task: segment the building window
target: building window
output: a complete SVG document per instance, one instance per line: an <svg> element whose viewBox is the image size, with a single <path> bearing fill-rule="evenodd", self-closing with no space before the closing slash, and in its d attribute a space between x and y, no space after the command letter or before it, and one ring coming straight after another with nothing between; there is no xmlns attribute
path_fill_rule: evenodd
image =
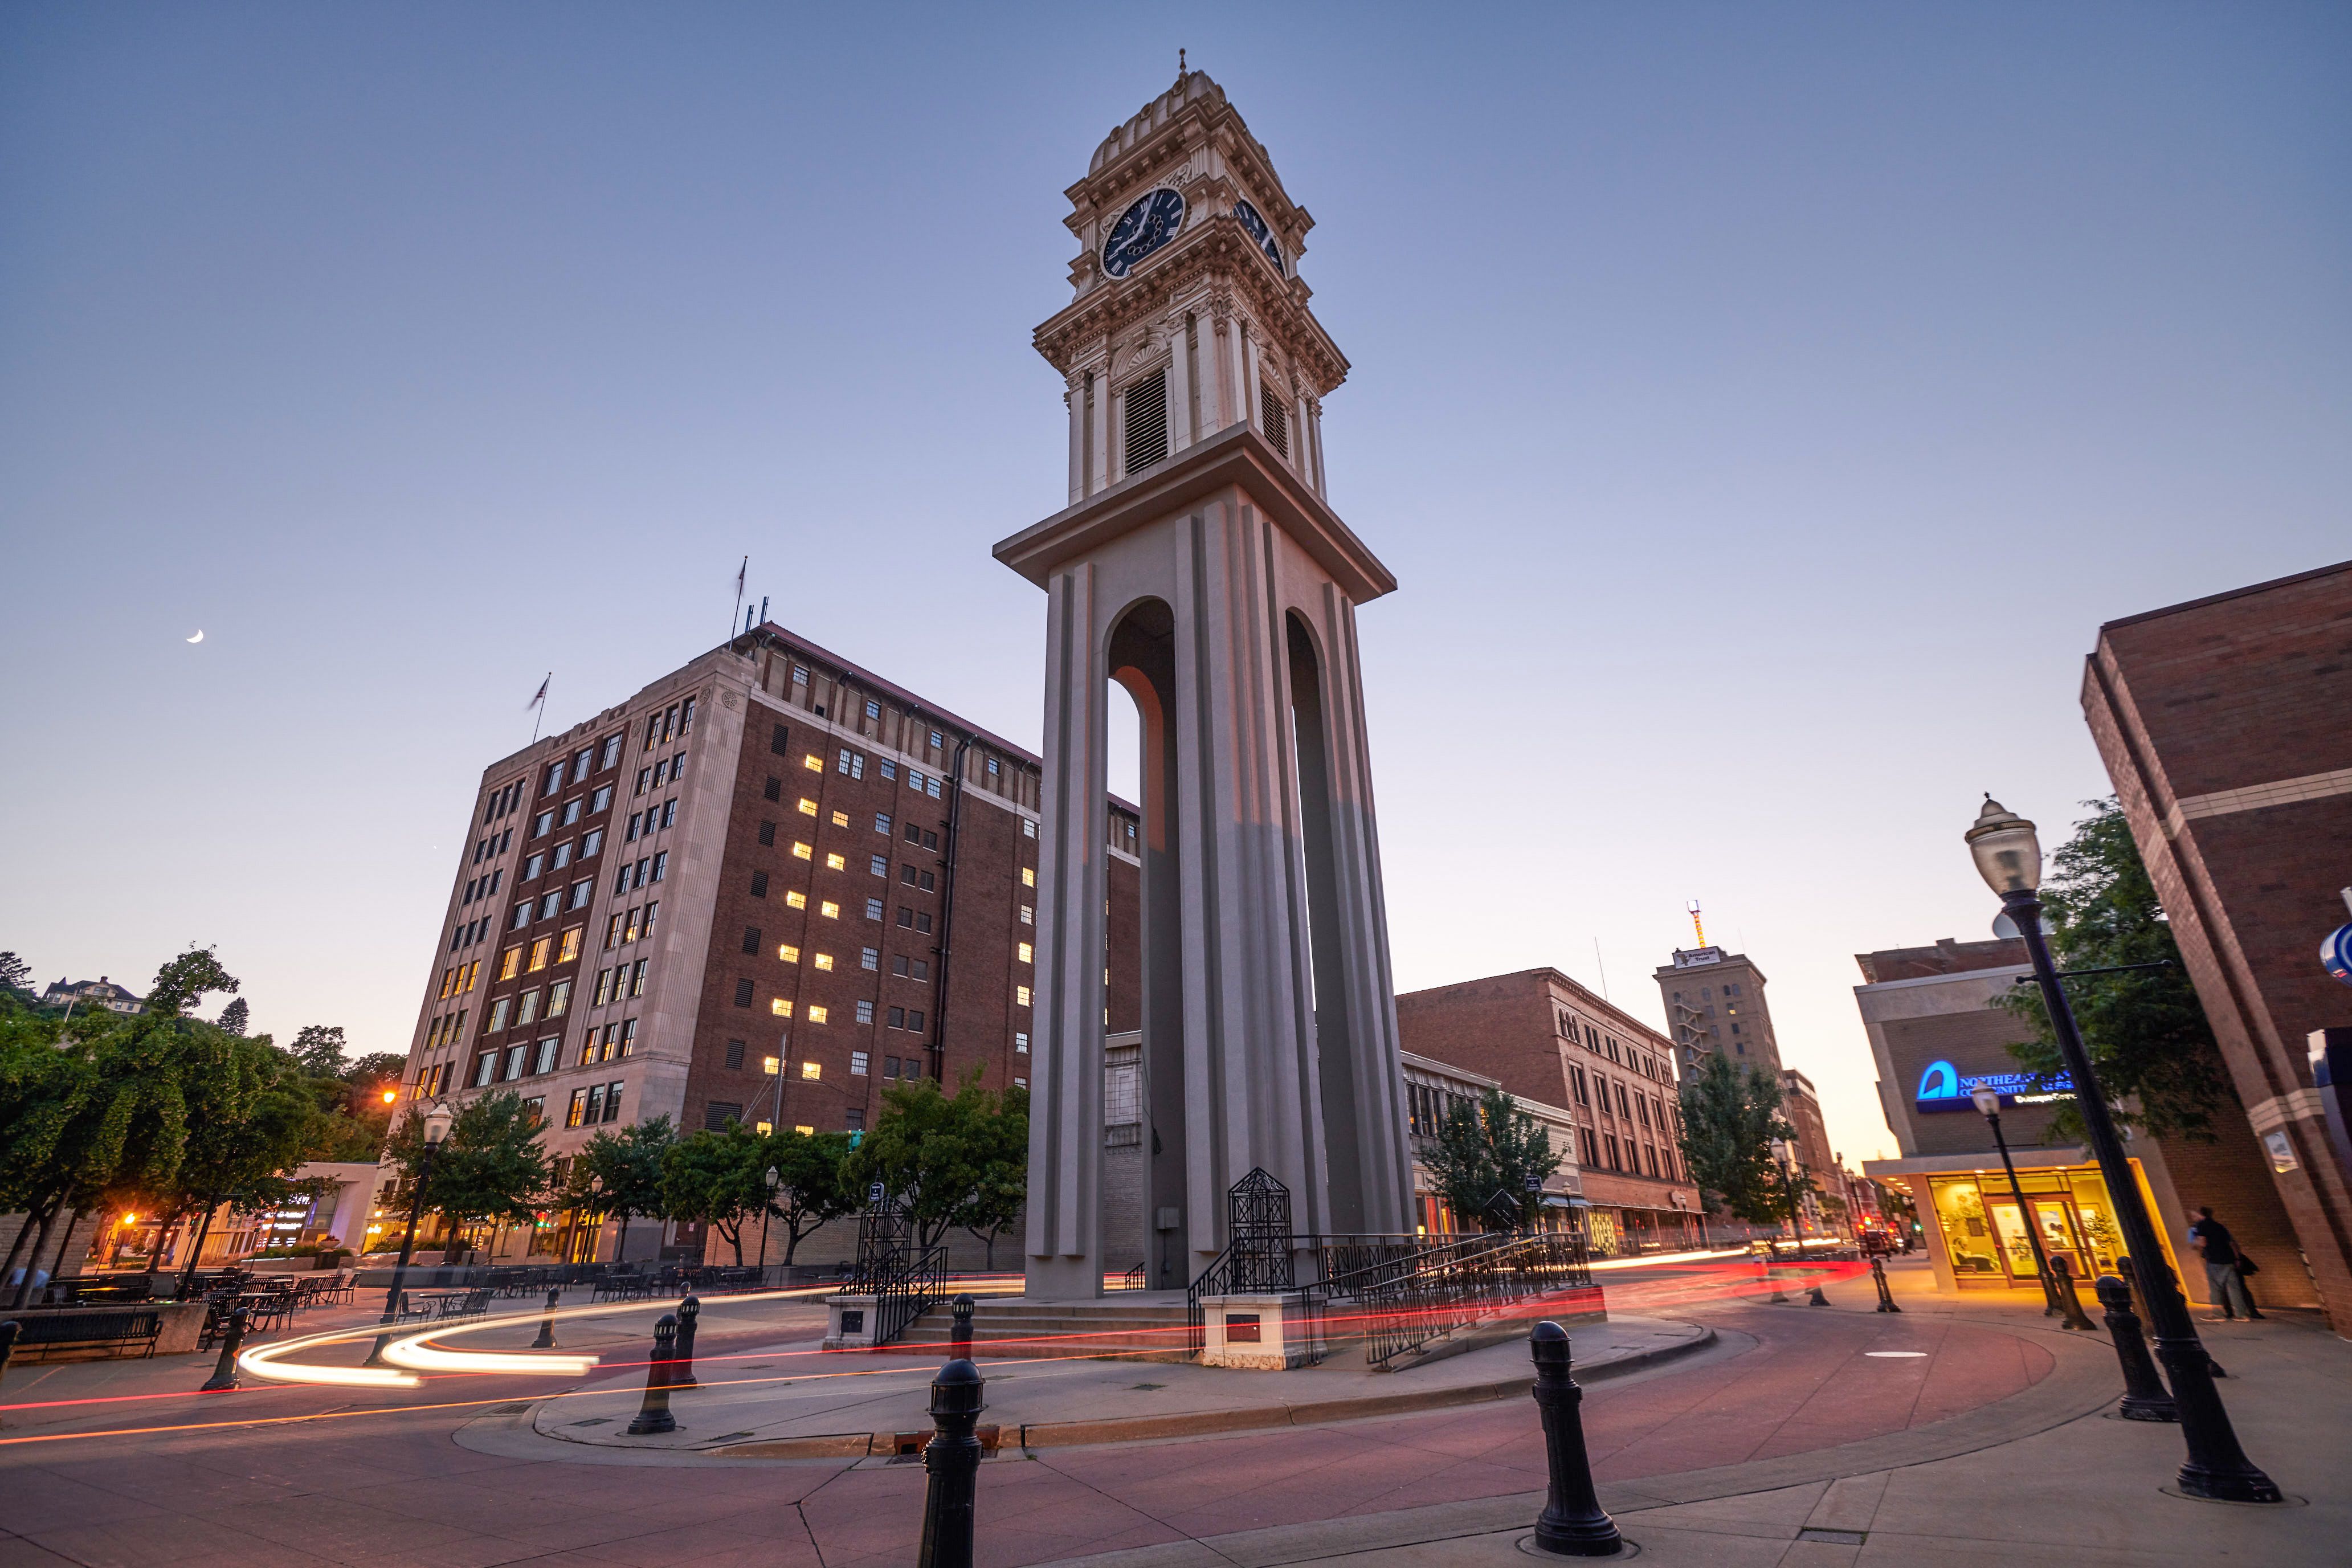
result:
<svg viewBox="0 0 2352 1568"><path fill-rule="evenodd" d="M749 1008L752 1003L754 985L751 979L740 979L736 982L734 993L734 1005L740 1007Z"/></svg>
<svg viewBox="0 0 2352 1568"><path fill-rule="evenodd" d="M773 846L776 824L772 821L762 821L759 826L757 836L758 842L762 846Z"/></svg>
<svg viewBox="0 0 2352 1568"><path fill-rule="evenodd" d="M552 945L552 938L541 937L531 942L529 962L527 967L530 972L537 972L547 966Z"/></svg>
<svg viewBox="0 0 2352 1568"><path fill-rule="evenodd" d="M1023 817L1022 821L1024 837L1034 840L1037 835L1037 825L1034 818Z"/></svg>
<svg viewBox="0 0 2352 1568"><path fill-rule="evenodd" d="M772 1014L776 1016L790 1017L793 1016L793 1003L790 998L778 997L772 1000Z"/></svg>
<svg viewBox="0 0 2352 1568"><path fill-rule="evenodd" d="M891 1028L903 1028L905 1025L905 1008L898 1006L891 1006L887 1012L887 1026ZM893 1065L890 1070L886 1076L896 1077L895 1058L891 1058Z"/></svg>
<svg viewBox="0 0 2352 1568"><path fill-rule="evenodd" d="M800 1076L803 1080L813 1081L822 1079L822 1065L814 1061L803 1060L800 1065Z"/></svg>
<svg viewBox="0 0 2352 1568"><path fill-rule="evenodd" d="M645 982L649 961L646 959L638 959L631 968L629 995L635 997L642 994L645 987Z"/></svg>
<svg viewBox="0 0 2352 1568"><path fill-rule="evenodd" d="M797 910L806 910L807 900L805 894L798 890L789 890L786 895L787 907Z"/></svg>
<svg viewBox="0 0 2352 1568"><path fill-rule="evenodd" d="M742 940L741 951L746 953L753 953L759 950L761 934L760 928L754 927L746 927Z"/></svg>
<svg viewBox="0 0 2352 1568"><path fill-rule="evenodd" d="M506 1027L510 1005L513 999L509 997L500 997L493 1003L490 1018L485 1027L485 1033L496 1033Z"/></svg>
<svg viewBox="0 0 2352 1568"><path fill-rule="evenodd" d="M822 759L814 753L806 753L803 759L803 766L807 771L822 773L824 769Z"/></svg>
<svg viewBox="0 0 2352 1568"><path fill-rule="evenodd" d="M1035 873L1034 868L1024 867L1021 874L1022 885L1025 887L1034 888L1035 884Z"/></svg>
<svg viewBox="0 0 2352 1568"><path fill-rule="evenodd" d="M1024 942L1018 944L1017 950L1019 962L1025 964L1033 963L1033 947L1031 943Z"/></svg>
<svg viewBox="0 0 2352 1568"><path fill-rule="evenodd" d="M1026 1054L1029 1049L1029 1035L1025 1032L1016 1032L1013 1037L1015 1054Z"/></svg>
<svg viewBox="0 0 2352 1568"><path fill-rule="evenodd" d="M871 947L863 947L861 951L861 968L869 971L877 971L878 966L878 950Z"/></svg>
<svg viewBox="0 0 2352 1568"><path fill-rule="evenodd" d="M874 1021L874 1002L861 999L856 1003L856 1021L862 1025L871 1025Z"/></svg>
<svg viewBox="0 0 2352 1568"><path fill-rule="evenodd" d="M1019 918L1020 923L1025 926L1034 926L1034 906L1027 904L1022 904L1019 910Z"/></svg>
<svg viewBox="0 0 2352 1568"><path fill-rule="evenodd" d="M877 813L875 816L875 831L887 836L891 832L892 818L887 813Z"/></svg>
<svg viewBox="0 0 2352 1568"><path fill-rule="evenodd" d="M756 871L752 874L751 885L751 895L755 898L765 898L768 890L768 874L764 871Z"/></svg>
<svg viewBox="0 0 2352 1568"><path fill-rule="evenodd" d="M797 945L790 944L780 945L778 955L781 961L789 963L798 963L801 959L801 950Z"/></svg>
<svg viewBox="0 0 2352 1568"><path fill-rule="evenodd" d="M1022 985L1015 988L1015 995L1016 1005L1024 1007L1031 1005L1031 992L1029 986Z"/></svg>
<svg viewBox="0 0 2352 1568"><path fill-rule="evenodd" d="M556 1056L560 1044L560 1037L551 1037L540 1039L532 1070L534 1074L543 1074L552 1071L556 1065Z"/></svg>
<svg viewBox="0 0 2352 1568"><path fill-rule="evenodd" d="M828 853L825 858L825 863L828 869L837 871L846 868L844 856L838 853Z"/></svg>
<svg viewBox="0 0 2352 1568"><path fill-rule="evenodd" d="M827 919L837 919L839 915L839 904L830 900L820 902L819 912L822 917Z"/></svg>
<svg viewBox="0 0 2352 1568"><path fill-rule="evenodd" d="M579 858L583 860L593 857L599 852L605 831L602 826L588 832L582 840Z"/></svg>
<svg viewBox="0 0 2352 1568"><path fill-rule="evenodd" d="M823 1025L828 1022L828 1009L823 1005L813 1005L806 1012L807 1022L817 1025Z"/></svg>
<svg viewBox="0 0 2352 1568"><path fill-rule="evenodd" d="M834 961L831 954L820 952L814 956L814 965L818 971L830 972L834 969Z"/></svg>
<svg viewBox="0 0 2352 1568"><path fill-rule="evenodd" d="M1268 441L1286 460L1289 458L1288 413L1272 383L1262 381L1260 384L1261 426Z"/></svg>
<svg viewBox="0 0 2352 1568"><path fill-rule="evenodd" d="M797 809L801 815L814 817L819 814L819 808L815 800L806 797L801 797L797 803Z"/></svg>
<svg viewBox="0 0 2352 1568"><path fill-rule="evenodd" d="M812 846L804 842L794 841L790 851L793 858L807 860L812 858L813 850Z"/></svg>
<svg viewBox="0 0 2352 1568"><path fill-rule="evenodd" d="M547 893L541 901L538 915L539 919L550 919L558 913L563 895L560 890Z"/></svg>
<svg viewBox="0 0 2352 1568"><path fill-rule="evenodd" d="M866 900L866 919L879 921L884 918L884 904L882 899L870 897Z"/></svg>
<svg viewBox="0 0 2352 1568"><path fill-rule="evenodd" d="M552 984L550 989L546 1015L550 1018L559 1016L567 1011L569 999L574 982L569 979Z"/></svg>

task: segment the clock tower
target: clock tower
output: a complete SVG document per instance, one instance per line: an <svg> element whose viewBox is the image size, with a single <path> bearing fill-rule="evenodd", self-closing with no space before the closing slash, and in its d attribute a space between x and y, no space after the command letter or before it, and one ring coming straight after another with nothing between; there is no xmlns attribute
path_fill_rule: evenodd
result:
<svg viewBox="0 0 2352 1568"><path fill-rule="evenodd" d="M1410 1227L1410 1162L1356 637L1356 606L1394 589L1394 577L1328 506L1320 435L1321 400L1344 380L1348 363L1313 314L1299 265L1312 218L1286 195L1267 154L1214 81L1192 70L1108 136L1069 195L1074 300L1036 330L1034 345L1065 378L1068 413L1068 507L994 547L996 558L1049 593L1045 760L1034 1013L1027 1275L1033 1299L1098 1296L1103 1270L1146 1261L1154 1288L1182 1288L1226 1246L1226 1192L1255 1168L1284 1184L1298 1234L1402 1233ZM1146 1236L1105 1237L1101 1185L1108 837L1104 725L1110 681L1132 695L1143 721L1142 1067Z"/></svg>

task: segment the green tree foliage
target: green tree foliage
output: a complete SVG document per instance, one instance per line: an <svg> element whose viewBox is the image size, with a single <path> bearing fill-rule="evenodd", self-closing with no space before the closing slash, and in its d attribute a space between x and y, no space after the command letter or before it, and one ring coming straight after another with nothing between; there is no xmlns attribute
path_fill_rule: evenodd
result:
<svg viewBox="0 0 2352 1568"><path fill-rule="evenodd" d="M2055 853L2041 897L2054 931L2049 942L2058 968L2067 971L2171 961L2170 967L2089 975L2063 982L2085 1044L2116 1120L2160 1134L2210 1139L2213 1110L2236 1100L2214 1039L2127 824L2115 798L2083 803L2092 813ZM2046 1079L2064 1070L2038 985L2020 985L1994 1004L2034 1026L2036 1038L2009 1047L2020 1063ZM2058 1104L2052 1126L2063 1137L2084 1136L2078 1108L2067 1100Z"/></svg>
<svg viewBox="0 0 2352 1568"><path fill-rule="evenodd" d="M1539 1193L1528 1190L1530 1181L1538 1187L1562 1163L1540 1123L1498 1089L1487 1089L1477 1102L1456 1099L1423 1161L1433 1189L1454 1213L1457 1224L1497 1231L1525 1227L1533 1222L1539 1205Z"/></svg>
<svg viewBox="0 0 2352 1568"><path fill-rule="evenodd" d="M340 1026L310 1025L300 1028L288 1050L308 1076L322 1079L343 1079L347 1069L345 1030Z"/></svg>
<svg viewBox="0 0 2352 1568"><path fill-rule="evenodd" d="M407 1058L399 1053L377 1052L364 1055L353 1060L341 1075L343 1082L357 1089L364 1091L399 1084Z"/></svg>
<svg viewBox="0 0 2352 1568"><path fill-rule="evenodd" d="M624 1257L628 1225L635 1217L668 1217L662 1188L667 1152L678 1136L666 1113L636 1124L594 1134L571 1161L564 1200L568 1207L615 1218L622 1222L614 1257Z"/></svg>
<svg viewBox="0 0 2352 1568"><path fill-rule="evenodd" d="M210 1083L205 1110L192 1120L171 1190L156 1196L166 1230L186 1220L196 1226L184 1252L184 1279L193 1276L206 1234L220 1205L248 1213L277 1207L303 1189L289 1174L306 1159L320 1114L307 1085L267 1039L250 1040L231 1037L226 1061Z"/></svg>
<svg viewBox="0 0 2352 1568"><path fill-rule="evenodd" d="M850 1139L845 1132L804 1133L790 1129L774 1131L766 1138L761 1173L763 1188L766 1170L776 1171L780 1184L767 1202L767 1211L782 1223L783 1248L782 1262L792 1263L799 1242L824 1224L856 1212L861 1199L844 1178L844 1164L850 1152Z"/></svg>
<svg viewBox="0 0 2352 1568"><path fill-rule="evenodd" d="M247 1034L249 1026L249 1008L247 1000L241 996L234 998L224 1007L216 1025L224 1033L241 1037Z"/></svg>
<svg viewBox="0 0 2352 1568"><path fill-rule="evenodd" d="M1780 1115L1784 1100L1780 1084L1771 1077L1715 1052L1704 1057L1681 1085L1682 1129L1679 1142L1685 1164L1711 1206L1750 1223L1771 1223L1786 1217L1788 1201L1769 1146L1773 1139L1794 1139L1796 1131Z"/></svg>
<svg viewBox="0 0 2352 1568"><path fill-rule="evenodd" d="M980 1086L977 1068L952 1098L943 1093L935 1079L905 1080L885 1090L883 1114L845 1163L845 1175L858 1192L878 1180L896 1199L908 1205L919 1247L929 1249L951 1228L970 1228L981 1235L1003 1229L1008 1195L1015 1210L1026 1178L1026 1096L1017 1089L1015 1105ZM1015 1121L1020 1131L1017 1140L1011 1135Z"/></svg>
<svg viewBox="0 0 2352 1568"><path fill-rule="evenodd" d="M737 1265L742 1264L742 1231L746 1221L767 1205L763 1174L768 1165L768 1140L737 1122L720 1131L700 1130L676 1140L664 1153L661 1185L662 1202L673 1220L707 1225L730 1243Z"/></svg>
<svg viewBox="0 0 2352 1568"><path fill-rule="evenodd" d="M0 951L0 990L30 992L30 967L13 951Z"/></svg>
<svg viewBox="0 0 2352 1568"><path fill-rule="evenodd" d="M546 1124L514 1092L499 1090L460 1107L435 1159L425 1199L427 1209L442 1215L453 1230L475 1224L531 1225L551 1196L551 1163L540 1142ZM423 1117L415 1107L395 1127L384 1148L384 1158L413 1173L420 1169L424 1150Z"/></svg>

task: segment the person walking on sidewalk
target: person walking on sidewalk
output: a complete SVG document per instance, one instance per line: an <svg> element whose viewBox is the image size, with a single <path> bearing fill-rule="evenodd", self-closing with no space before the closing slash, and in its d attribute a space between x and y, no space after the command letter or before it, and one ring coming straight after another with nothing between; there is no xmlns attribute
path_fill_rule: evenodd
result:
<svg viewBox="0 0 2352 1568"><path fill-rule="evenodd" d="M2189 1240L2200 1255L2207 1278L2210 1300L2219 1314L2209 1315L2209 1321L2235 1321L2240 1308L2249 1321L2260 1321L2263 1315L2255 1310L2247 1295L2240 1271L2240 1256L2230 1230L2215 1218L2210 1205L2199 1208L2200 1219L2189 1227Z"/></svg>

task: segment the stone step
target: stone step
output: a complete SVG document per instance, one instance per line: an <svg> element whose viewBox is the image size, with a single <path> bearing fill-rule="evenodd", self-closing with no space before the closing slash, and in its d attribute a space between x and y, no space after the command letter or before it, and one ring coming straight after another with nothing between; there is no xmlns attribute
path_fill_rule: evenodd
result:
<svg viewBox="0 0 2352 1568"><path fill-rule="evenodd" d="M1028 1356L1070 1354L1129 1360L1186 1361L1192 1359L1186 1310L1181 1304L1077 1306L1070 1304L982 1301L977 1304L973 1322L973 1349L977 1355ZM952 1342L952 1310L943 1304L926 1312L881 1353L935 1354Z"/></svg>

